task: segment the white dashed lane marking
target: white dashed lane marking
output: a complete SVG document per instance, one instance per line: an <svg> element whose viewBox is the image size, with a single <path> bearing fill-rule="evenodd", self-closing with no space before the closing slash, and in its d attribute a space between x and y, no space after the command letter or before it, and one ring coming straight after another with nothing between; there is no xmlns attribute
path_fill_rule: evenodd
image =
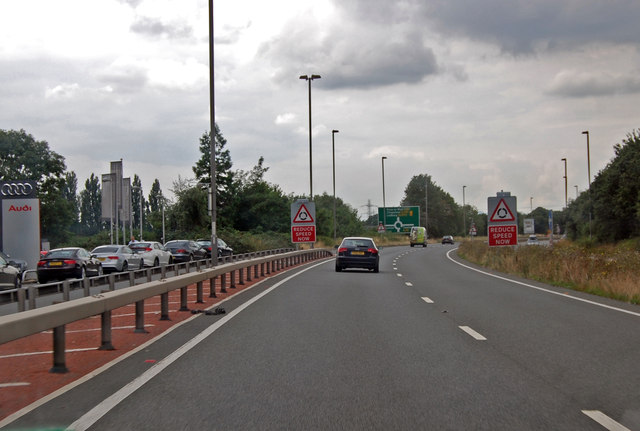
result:
<svg viewBox="0 0 640 431"><path fill-rule="evenodd" d="M475 339L479 341L483 341L487 339L479 333L467 326L460 326L458 327Z"/></svg>

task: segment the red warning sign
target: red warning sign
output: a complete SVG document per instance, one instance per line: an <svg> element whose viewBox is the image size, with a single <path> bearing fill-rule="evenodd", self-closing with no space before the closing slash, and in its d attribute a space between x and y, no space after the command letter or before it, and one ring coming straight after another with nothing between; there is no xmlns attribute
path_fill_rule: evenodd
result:
<svg viewBox="0 0 640 431"><path fill-rule="evenodd" d="M292 221L293 223L306 224L315 223L315 222L311 214L304 204L301 204L299 208Z"/></svg>
<svg viewBox="0 0 640 431"><path fill-rule="evenodd" d="M316 241L316 225L307 225L305 226L292 226L291 231L292 243L307 243Z"/></svg>
<svg viewBox="0 0 640 431"><path fill-rule="evenodd" d="M505 225L503 226L488 226L488 238L489 246L517 246L518 244L517 225Z"/></svg>
<svg viewBox="0 0 640 431"><path fill-rule="evenodd" d="M491 222L513 222L517 220L506 203L504 199L500 199L500 200L489 220Z"/></svg>

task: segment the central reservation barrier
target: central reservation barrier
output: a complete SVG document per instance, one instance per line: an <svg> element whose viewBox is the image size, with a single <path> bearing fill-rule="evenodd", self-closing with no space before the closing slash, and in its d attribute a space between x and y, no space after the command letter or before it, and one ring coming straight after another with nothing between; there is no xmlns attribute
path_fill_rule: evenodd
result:
<svg viewBox="0 0 640 431"><path fill-rule="evenodd" d="M234 287L238 276L238 283L243 284L244 280L251 281L251 277L257 278L285 268L332 256L330 251L323 249L311 249L289 252L267 256L205 268L198 264L194 272L190 272L190 265L186 266L186 273L168 278L163 277L159 280L144 283L113 291L103 291L102 293L0 317L0 344L49 330L53 330L53 368L49 371L61 373L67 372L65 356L65 325L77 321L97 315L101 315L101 345L96 349L103 350L113 350L111 339L111 311L130 304L135 304L136 332L144 332L144 300L160 295L161 309L160 320L169 320L169 292L180 289L181 309L187 310L187 287L196 283L198 300L202 300L204 280L210 280L211 291L210 296L215 298L215 280L220 276L223 292L229 277L230 287Z"/></svg>

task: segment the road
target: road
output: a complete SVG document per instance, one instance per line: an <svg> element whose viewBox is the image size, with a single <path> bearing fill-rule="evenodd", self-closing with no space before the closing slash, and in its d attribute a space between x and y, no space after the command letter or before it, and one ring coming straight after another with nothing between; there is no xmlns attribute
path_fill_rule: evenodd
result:
<svg viewBox="0 0 640 431"><path fill-rule="evenodd" d="M226 316L200 316L165 336L145 350L128 357L102 373L28 413L9 426L19 428L50 425L96 430L127 429L145 430L184 429L328 429L625 430L640 430L640 308L520 279L490 276L458 259L450 246L437 245L425 248L393 247L382 250L379 274L354 270L335 273L332 260L310 264L276 276L229 299Z"/></svg>

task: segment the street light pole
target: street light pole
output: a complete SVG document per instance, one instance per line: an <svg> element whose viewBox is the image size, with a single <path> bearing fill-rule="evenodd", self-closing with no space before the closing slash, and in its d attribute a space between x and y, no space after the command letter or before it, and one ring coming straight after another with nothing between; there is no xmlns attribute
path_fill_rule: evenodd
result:
<svg viewBox="0 0 640 431"><path fill-rule="evenodd" d="M211 187L210 185L211 201L211 243L212 247L211 252L212 266L216 266L218 259L217 236L216 228L217 210L217 202L216 197L217 193L216 174L215 141L216 134L215 119L215 107L214 52L214 9L213 0L209 0L209 65L210 71L209 75L210 81L210 175Z"/></svg>
<svg viewBox="0 0 640 431"><path fill-rule="evenodd" d="M591 185L590 176L590 159L589 136L589 131L583 131L582 134L585 134L587 138L587 150L588 172L588 183L589 205L589 226L590 238L591 240L592 234L591 221L592 217L591 212L591 203L592 205L591 196L591 192L590 183Z"/></svg>
<svg viewBox="0 0 640 431"><path fill-rule="evenodd" d="M386 205L385 188L384 167L384 160L388 158L386 156L382 156L381 158L382 168L382 182L383 202L383 225L386 230Z"/></svg>
<svg viewBox="0 0 640 431"><path fill-rule="evenodd" d="M312 169L312 115L311 92L311 84L312 80L321 78L321 75L310 75L312 76L304 75L300 75L299 79L307 80L308 84L308 94L309 116L309 146L310 184L310 196L309 200L313 202L313 192Z"/></svg>
<svg viewBox="0 0 640 431"><path fill-rule="evenodd" d="M565 189L565 209L567 208L568 204L567 176L567 160L566 158L562 158L561 161L564 161L564 177Z"/></svg>
<svg viewBox="0 0 640 431"><path fill-rule="evenodd" d="M463 237L466 237L466 210L465 205L466 207L465 200L465 190L467 186L465 185L463 185Z"/></svg>
<svg viewBox="0 0 640 431"><path fill-rule="evenodd" d="M333 178L333 226L334 230L333 234L334 246L336 241L337 236L336 207L336 201L335 178L335 133L339 133L339 130L332 130L332 156Z"/></svg>

